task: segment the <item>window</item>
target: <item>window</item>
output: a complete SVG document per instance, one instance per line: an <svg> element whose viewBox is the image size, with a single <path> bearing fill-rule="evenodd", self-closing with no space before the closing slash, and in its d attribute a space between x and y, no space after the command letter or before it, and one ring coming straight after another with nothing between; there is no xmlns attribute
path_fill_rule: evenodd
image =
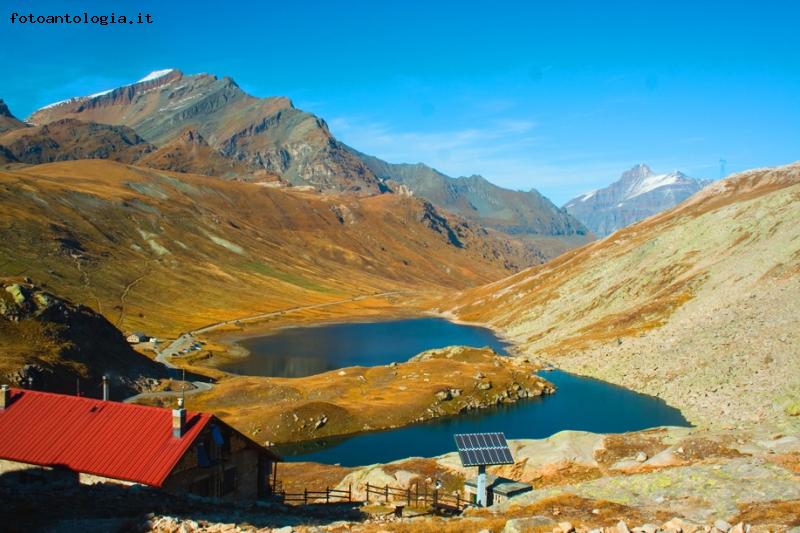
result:
<svg viewBox="0 0 800 533"><path fill-rule="evenodd" d="M199 467L206 468L212 464L208 453L206 443L201 442L196 446L197 456L197 462Z"/></svg>

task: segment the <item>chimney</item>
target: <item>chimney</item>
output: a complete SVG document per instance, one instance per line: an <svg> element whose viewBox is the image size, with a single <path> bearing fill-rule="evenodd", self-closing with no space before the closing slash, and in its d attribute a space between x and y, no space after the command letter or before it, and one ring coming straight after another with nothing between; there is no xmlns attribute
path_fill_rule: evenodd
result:
<svg viewBox="0 0 800 533"><path fill-rule="evenodd" d="M4 410L9 406L10 402L10 394L9 385L3 384L0 390L0 409Z"/></svg>
<svg viewBox="0 0 800 533"><path fill-rule="evenodd" d="M183 434L185 426L186 412L183 406L183 399L179 397L178 402L178 408L172 410L172 427L173 437L177 438L181 438Z"/></svg>
<svg viewBox="0 0 800 533"><path fill-rule="evenodd" d="M103 375L102 380L102 397L104 401L109 401L110 397L110 390L108 377L105 375Z"/></svg>

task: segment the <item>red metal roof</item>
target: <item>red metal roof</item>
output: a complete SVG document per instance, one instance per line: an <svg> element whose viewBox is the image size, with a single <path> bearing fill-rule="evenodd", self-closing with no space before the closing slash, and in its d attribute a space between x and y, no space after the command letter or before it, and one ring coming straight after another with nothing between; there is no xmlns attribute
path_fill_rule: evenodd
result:
<svg viewBox="0 0 800 533"><path fill-rule="evenodd" d="M186 430L181 438L172 437L172 413L170 409L144 406L27 390L11 389L11 402L5 410L0 409L0 458L44 466L62 466L75 471L160 487L174 467L213 416L206 413L186 412Z"/></svg>

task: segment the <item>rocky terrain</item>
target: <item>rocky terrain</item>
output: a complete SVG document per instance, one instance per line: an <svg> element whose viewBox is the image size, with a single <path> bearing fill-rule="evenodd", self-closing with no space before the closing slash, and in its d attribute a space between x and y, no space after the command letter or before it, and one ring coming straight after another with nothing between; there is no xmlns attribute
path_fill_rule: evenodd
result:
<svg viewBox="0 0 800 533"><path fill-rule="evenodd" d="M85 395L98 396L102 375L108 375L116 398L125 397L133 391L141 389L148 381L164 376L164 369L132 350L121 333L106 319L87 307L73 304L23 280L4 279L0 283L0 373L3 382L27 387L31 385L40 390L75 393L78 381Z"/></svg>
<svg viewBox="0 0 800 533"><path fill-rule="evenodd" d="M545 439L509 441L517 465L490 468L490 473L530 482L535 489L508 502L484 509L471 508L459 517L435 517L423 508L405 507L402 518L394 515L394 502L371 501L366 504L312 505L291 508L273 504L227 506L223 509L211 502L158 499L146 489L122 496L116 488L98 485L81 489L81 494L47 494L49 527L107 528L113 526L172 533L179 531L271 531L307 533L354 531L372 533L383 531L411 532L574 533L738 533L795 532L800 525L800 436L764 426L758 432L730 429L665 428L612 436L566 431ZM356 497L363 499L363 483L402 488L441 479L445 493L458 487L475 472L462 468L455 453L431 459L411 458L384 465L374 465L358 469L339 469L308 464L286 465L290 477L303 470L307 478L317 473L317 488L338 483L340 487L356 486ZM110 505L91 505L77 515L63 503L90 497L97 502L109 501ZM5 494L3 512L19 510L26 500L17 493Z"/></svg>
<svg viewBox="0 0 800 533"><path fill-rule="evenodd" d="M204 137L195 129L187 128L178 136L154 151L145 155L137 160L137 165L157 169L234 179L245 177L250 181L272 183L276 185L287 185L279 177L265 170L255 170L249 165L239 160L226 157L218 150L210 146Z"/></svg>
<svg viewBox="0 0 800 533"><path fill-rule="evenodd" d="M606 236L621 228L675 206L708 185L711 181L692 178L678 171L664 174L655 174L646 164L639 164L622 174L619 180L604 188L586 193L569 201L564 205L564 209L586 225L597 235Z"/></svg>
<svg viewBox="0 0 800 533"><path fill-rule="evenodd" d="M548 360L568 370L605 379L645 393L656 395L679 408L691 422L710 426L795 419L800 411L800 340L797 336L800 313L800 237L796 229L800 218L800 165L745 172L714 184L675 208L626 228L605 239L504 280L466 292L447 308L464 320L487 322L517 342L521 353Z"/></svg>

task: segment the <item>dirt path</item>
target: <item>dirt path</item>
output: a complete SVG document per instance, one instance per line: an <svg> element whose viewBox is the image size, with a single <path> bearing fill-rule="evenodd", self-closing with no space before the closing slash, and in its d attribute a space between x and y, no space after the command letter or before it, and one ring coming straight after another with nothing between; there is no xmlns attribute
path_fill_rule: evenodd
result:
<svg viewBox="0 0 800 533"><path fill-rule="evenodd" d="M196 387L193 389L182 391L171 391L149 392L141 393L127 398L122 402L127 403L133 403L140 399L188 396L213 389L213 384L200 381L195 381L191 383Z"/></svg>

